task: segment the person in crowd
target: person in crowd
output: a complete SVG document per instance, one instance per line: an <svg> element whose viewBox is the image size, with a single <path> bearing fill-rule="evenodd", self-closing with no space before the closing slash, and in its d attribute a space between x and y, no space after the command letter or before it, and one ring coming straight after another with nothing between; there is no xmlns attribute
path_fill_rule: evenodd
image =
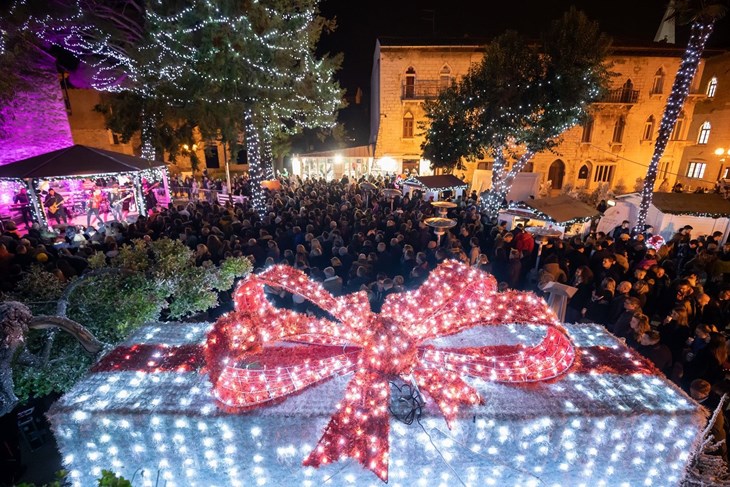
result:
<svg viewBox="0 0 730 487"><path fill-rule="evenodd" d="M343 283L342 278L337 275L335 269L331 266L324 268L324 274L325 278L322 284L324 289L329 292L334 296L338 296L342 293L343 287Z"/></svg>
<svg viewBox="0 0 730 487"><path fill-rule="evenodd" d="M649 332L651 329L649 318L644 314L639 312L635 312L630 321L630 331L626 337L626 344L637 351L641 348L641 339L645 333Z"/></svg>
<svg viewBox="0 0 730 487"><path fill-rule="evenodd" d="M700 379L696 379L691 382L689 388L690 396L696 401L707 409L709 414L711 415L719 404L720 399L717 395L713 393L711 383L706 380ZM727 423L724 410L716 418L710 429L713 437L713 442L718 443L717 448L710 454L720 456L727 465L728 459L728 450L726 442L727 437L726 426ZM713 416L709 416L709 421Z"/></svg>
<svg viewBox="0 0 730 487"><path fill-rule="evenodd" d="M659 329L662 338L662 342L670 349L674 363L681 363L683 350L687 341L691 334L686 307L679 306L674 308L661 324Z"/></svg>
<svg viewBox="0 0 730 487"><path fill-rule="evenodd" d="M622 338L628 338L631 334L632 330L631 323L636 314L641 314L640 300L635 297L628 297L624 303L624 310L617 320L607 328L616 336Z"/></svg>
<svg viewBox="0 0 730 487"><path fill-rule="evenodd" d="M665 376L670 377L672 373L672 367L673 361L671 351L667 345L661 342L661 336L659 332L655 330L649 330L642 335L639 340L640 346L638 349L639 353L652 362L656 368L662 372Z"/></svg>
<svg viewBox="0 0 730 487"><path fill-rule="evenodd" d="M690 362L684 362L681 383L684 390L688 393L693 380L700 379L705 380L711 384L716 383L724 379L725 375L723 369L723 365L727 359L728 353L726 339L724 336L718 333L712 333L708 344L697 353Z"/></svg>
<svg viewBox="0 0 730 487"><path fill-rule="evenodd" d="M576 293L572 296L568 303L566 310L566 322L571 323L577 323L582 317L581 311L587 308L590 302L594 286L593 283L593 273L587 265L582 265L576 269L573 284L577 289Z"/></svg>

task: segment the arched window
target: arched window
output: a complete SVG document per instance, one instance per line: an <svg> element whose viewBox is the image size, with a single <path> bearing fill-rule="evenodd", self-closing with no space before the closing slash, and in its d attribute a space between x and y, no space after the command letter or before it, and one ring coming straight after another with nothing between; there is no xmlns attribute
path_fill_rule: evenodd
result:
<svg viewBox="0 0 730 487"><path fill-rule="evenodd" d="M681 111L676 121L675 126L672 132L671 136L671 140L682 140L685 120L686 119L684 111Z"/></svg>
<svg viewBox="0 0 730 487"><path fill-rule="evenodd" d="M414 130L414 118L411 112L406 112L403 117L403 138L413 138Z"/></svg>
<svg viewBox="0 0 730 487"><path fill-rule="evenodd" d="M642 136L642 140L651 140L653 137L654 127L655 123L655 119L652 115L648 117L645 123L644 130Z"/></svg>
<svg viewBox="0 0 730 487"><path fill-rule="evenodd" d="M560 159L556 159L551 165L548 172L548 180L550 180L552 184L552 189L562 189L563 184L563 180L565 172L565 166L564 162Z"/></svg>
<svg viewBox="0 0 730 487"><path fill-rule="evenodd" d="M416 73L414 67L409 67L406 71L405 77L404 94L404 98L415 98L415 85Z"/></svg>
<svg viewBox="0 0 730 487"><path fill-rule="evenodd" d="M583 164L579 170L578 175L578 179L581 180L587 180L590 174L590 170L587 164Z"/></svg>
<svg viewBox="0 0 730 487"><path fill-rule="evenodd" d="M440 71L439 80L439 89L443 90L451 86L452 80L451 75L451 71L449 67L445 65Z"/></svg>
<svg viewBox="0 0 730 487"><path fill-rule="evenodd" d="M709 121L705 121L701 126L698 135L697 143L701 145L706 145L708 142L711 130L711 125Z"/></svg>
<svg viewBox="0 0 730 487"><path fill-rule="evenodd" d="M663 68L659 68L655 74L652 85L651 94L660 94L663 92L664 76L664 72Z"/></svg>
<svg viewBox="0 0 730 487"><path fill-rule="evenodd" d="M592 140L592 135L594 120L592 116L589 116L585 121L583 125L583 129L581 141L583 143L590 143Z"/></svg>
<svg viewBox="0 0 730 487"><path fill-rule="evenodd" d="M708 83L706 92L707 96L711 98L715 96L718 82L716 77L712 77Z"/></svg>
<svg viewBox="0 0 730 487"><path fill-rule="evenodd" d="M616 144L621 144L623 140L624 131L625 127L625 118L622 114L615 122L613 134L612 138L612 142Z"/></svg>

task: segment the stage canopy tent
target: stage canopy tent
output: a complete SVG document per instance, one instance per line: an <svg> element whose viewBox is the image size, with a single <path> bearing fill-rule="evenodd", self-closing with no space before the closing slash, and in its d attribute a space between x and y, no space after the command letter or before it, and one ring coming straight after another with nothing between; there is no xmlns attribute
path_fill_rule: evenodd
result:
<svg viewBox="0 0 730 487"><path fill-rule="evenodd" d="M31 209L43 226L47 223L38 183L43 181L93 179L114 176L127 176L134 186L134 196L137 207L145 212L142 179L152 180L157 179L163 183L165 192L169 198L166 164L161 161L152 161L124 154L81 145L74 145L0 166L0 181L16 181L27 188L31 198Z"/></svg>
<svg viewBox="0 0 730 487"><path fill-rule="evenodd" d="M137 172L166 166L164 162L158 161L150 161L137 157L80 145L72 146L0 166L0 178L7 179L22 179L72 177L78 177L105 174Z"/></svg>

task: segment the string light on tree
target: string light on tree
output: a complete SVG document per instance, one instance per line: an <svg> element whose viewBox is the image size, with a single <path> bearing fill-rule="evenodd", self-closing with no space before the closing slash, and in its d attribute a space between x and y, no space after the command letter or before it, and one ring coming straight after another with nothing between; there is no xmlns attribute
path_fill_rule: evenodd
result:
<svg viewBox="0 0 730 487"><path fill-rule="evenodd" d="M688 96L706 44L713 30L714 24L720 14L724 13L725 7L716 2L702 2L699 11L694 13L691 25L690 37L668 98L659 128L653 154L644 181L636 224L634 228L634 233L641 233L645 231L647 214L653 199L654 188L659 164L683 106ZM679 12L683 15L692 12Z"/></svg>
<svg viewBox="0 0 730 487"><path fill-rule="evenodd" d="M180 120L195 120L203 136L217 137L220 132L225 143L235 140L247 129L246 111L254 110L254 123L259 134L258 156L248 158L250 162L270 161L270 137L278 130L289 132L306 128L331 128L335 122L335 113L342 103L342 91L332 78L340 59L326 56L317 57L314 50L320 34L332 24L317 16L318 0L294 0L290 2L231 2L195 0L184 7L166 2L147 2L142 12L117 12L107 17L92 9L85 10L86 2L75 2L67 15L48 14L30 17L23 28L47 41L69 50L93 69L92 86L99 90L132 95L142 107L141 122L144 157L153 157L153 148L174 133ZM29 0L16 0L15 7L30 4ZM273 175L273 170L264 169L264 176ZM262 189L254 184L253 193L260 193ZM95 15L102 15L104 22L97 22ZM167 151L179 151L178 143ZM112 29L103 30L111 21Z"/></svg>
<svg viewBox="0 0 730 487"><path fill-rule="evenodd" d="M423 158L431 160L432 168L463 169L463 159L470 160L492 159L492 185L482 209L491 217L496 216L516 176L538 152L555 150L564 132L586 118L588 105L599 98L608 86L609 72L604 62L610 43L609 39L601 33L596 23L589 20L579 11L573 9L552 24L544 36L544 42L540 47L514 33L504 34L486 46L483 58L460 82L443 91L436 100L424 103L429 124L421 125L426 132L426 139L422 146ZM508 170L508 161L514 162Z"/></svg>

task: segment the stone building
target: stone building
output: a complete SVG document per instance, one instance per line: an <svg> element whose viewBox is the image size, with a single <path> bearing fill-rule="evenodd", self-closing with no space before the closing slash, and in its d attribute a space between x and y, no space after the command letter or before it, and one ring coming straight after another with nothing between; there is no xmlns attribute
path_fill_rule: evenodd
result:
<svg viewBox="0 0 730 487"><path fill-rule="evenodd" d="M730 179L730 75L730 52L721 55L708 58L700 84L705 97L695 105L693 119L687 135L688 144L684 151L681 163L678 169L677 182L681 183L685 190L693 190L699 187L713 188L719 179Z"/></svg>
<svg viewBox="0 0 730 487"><path fill-rule="evenodd" d="M62 88L61 87L73 143L133 155L139 155L141 143L138 133L127 143L122 142L120 136L105 128L105 122L103 114L94 109L101 101L101 93L92 89ZM176 157L174 162L170 162L167 153L163 158L169 162L169 167L172 171L191 174L193 170L191 155L194 151L198 161L197 174L206 169L212 174L222 177L225 168L226 160L231 158L220 141L203 141L199 133L195 133L196 143L189 147L185 146L181 147L181 153ZM237 158L229 161L232 170L243 171L243 154Z"/></svg>
<svg viewBox="0 0 730 487"><path fill-rule="evenodd" d="M545 152L536 155L525 171L541 173L544 181L550 180L554 191L570 186L593 189L603 182L621 191L632 191L638 180L644 176L653 151L653 144L666 101L684 50L660 43L642 47L617 46L608 60L614 73L611 89L603 99L593 105L591 121L583 126L576 126L566 132L556 154ZM465 75L472 64L481 61L484 41L460 39L456 42L427 43L398 39L380 39L376 42L372 73L371 142L374 146L375 166L395 167L400 172L430 173L428 162L421 159L421 144L424 140L418 123L426 121L423 106L425 100L435 98L442 89ZM681 161L695 104L706 97L697 83L688 99L681 117L661 162L657 185L672 185ZM491 160L467 164L465 179L472 182L477 170L490 170ZM703 62L696 80L702 76Z"/></svg>
<svg viewBox="0 0 730 487"><path fill-rule="evenodd" d="M139 140L123 143L119 135L106 128L103 114L95 110L96 106L101 103L101 95L98 91L91 89L79 89L70 88L62 90L72 136L73 143L122 153L134 156L134 145L140 145Z"/></svg>

